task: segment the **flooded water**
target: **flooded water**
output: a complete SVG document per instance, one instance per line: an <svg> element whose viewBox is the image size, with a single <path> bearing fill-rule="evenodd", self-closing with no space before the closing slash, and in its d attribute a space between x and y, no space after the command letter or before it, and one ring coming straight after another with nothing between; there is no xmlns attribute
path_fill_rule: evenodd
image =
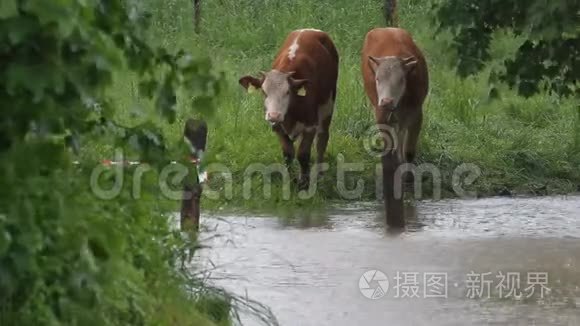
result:
<svg viewBox="0 0 580 326"><path fill-rule="evenodd" d="M255 216L203 216L205 244L212 248L200 251L197 263L211 271L212 282L230 291L259 301L269 306L281 325L296 326L346 325L580 325L580 197L523 198L495 198L466 201L454 200L420 203L408 212L409 228L403 233L386 232L381 205L363 203L334 206L323 212L298 212L281 217ZM246 325L259 325L257 320L245 315L243 320Z"/></svg>

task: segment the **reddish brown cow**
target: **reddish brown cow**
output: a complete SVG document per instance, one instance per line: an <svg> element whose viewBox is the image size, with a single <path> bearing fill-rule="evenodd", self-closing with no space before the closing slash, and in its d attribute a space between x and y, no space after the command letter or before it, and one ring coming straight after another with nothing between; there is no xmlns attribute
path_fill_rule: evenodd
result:
<svg viewBox="0 0 580 326"><path fill-rule="evenodd" d="M246 76L240 78L239 83L248 90L255 88L260 89L265 98L264 103L265 118L272 126L273 131L277 134L282 146L283 155L288 166L292 163L295 155L294 142L298 137L302 137L298 150L297 158L301 166L300 184L306 187L309 177L311 148L315 137L317 141L317 163L322 163L329 137L329 129L336 100L339 57L333 42L327 33L312 29L301 29L290 33L277 54L270 71L262 73L260 77Z"/></svg>
<svg viewBox="0 0 580 326"><path fill-rule="evenodd" d="M393 218L402 218L402 202L392 202L392 190L394 185L394 173L399 163L406 162L412 163L416 154L416 147L422 124L422 109L424 101L428 93L429 82L427 66L424 56L413 40L410 34L403 29L395 28L377 28L367 32L362 51L362 71L365 90L374 109L375 120L386 139L394 140L395 154L388 154L383 156L383 163L385 203L391 202L391 207L387 207L387 219L390 211ZM392 210L399 205L398 209Z"/></svg>

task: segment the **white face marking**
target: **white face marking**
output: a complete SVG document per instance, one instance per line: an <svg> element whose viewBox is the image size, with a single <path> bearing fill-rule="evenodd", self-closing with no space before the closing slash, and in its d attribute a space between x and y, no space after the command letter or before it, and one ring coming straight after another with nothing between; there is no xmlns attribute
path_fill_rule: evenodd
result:
<svg viewBox="0 0 580 326"><path fill-rule="evenodd" d="M266 109L265 118L268 121L272 121L272 116L279 122L283 121L288 109L290 101L290 94L291 90L288 78L288 74L275 70L273 70L267 73L262 88L266 96L264 104Z"/></svg>
<svg viewBox="0 0 580 326"><path fill-rule="evenodd" d="M401 60L395 57L385 57L380 59L380 65L376 67L375 76L375 81L377 92L377 103L380 104L383 99L392 99L395 107L396 107L404 94L406 86L406 73Z"/></svg>
<svg viewBox="0 0 580 326"><path fill-rule="evenodd" d="M321 30L312 28L304 28L306 29L301 29L298 31L309 31L318 32L322 32Z"/></svg>

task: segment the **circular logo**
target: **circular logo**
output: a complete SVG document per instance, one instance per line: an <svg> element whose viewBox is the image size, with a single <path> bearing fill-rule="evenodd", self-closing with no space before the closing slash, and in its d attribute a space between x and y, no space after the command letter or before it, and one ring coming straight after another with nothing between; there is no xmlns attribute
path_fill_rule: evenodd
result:
<svg viewBox="0 0 580 326"><path fill-rule="evenodd" d="M389 282L387 276L382 272L378 270L369 270L362 275L359 280L359 288L361 292L366 298L374 300L379 299L386 295L389 287Z"/></svg>
<svg viewBox="0 0 580 326"><path fill-rule="evenodd" d="M365 133L363 140L363 147L371 156L376 157L381 157L388 153L392 151L397 147L398 143L397 135L395 129L388 125L381 124L379 125L375 125L369 128Z"/></svg>

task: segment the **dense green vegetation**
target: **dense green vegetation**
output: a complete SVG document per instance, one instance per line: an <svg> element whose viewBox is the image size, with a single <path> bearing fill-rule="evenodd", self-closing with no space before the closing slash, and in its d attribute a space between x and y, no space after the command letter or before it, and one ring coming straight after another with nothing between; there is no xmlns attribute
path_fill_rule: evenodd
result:
<svg viewBox="0 0 580 326"><path fill-rule="evenodd" d="M493 0L447 0L435 2L435 19L442 30L451 31L454 42L452 48L458 55L457 65L459 73L464 76L482 69L491 57L489 49L494 32L503 29L508 29L523 39L513 58L509 58L501 65L502 69L491 75L492 82L500 80L515 86L521 95L531 95L543 89L552 91L563 95L580 94L580 31L577 26L580 13L580 2L573 0L546 1L540 0L515 0L511 1Z"/></svg>
<svg viewBox="0 0 580 326"><path fill-rule="evenodd" d="M211 54L217 70L224 73L226 82L217 106L216 114L210 123L210 159L228 167L233 177L233 192L229 199L225 197L224 180L216 176L210 181L209 188L221 191L221 199L205 199L205 207L259 207L265 205L278 206L285 201L278 181L272 188L271 200L264 199L261 178L258 173L254 178L251 200L243 199L244 170L253 163L274 164L283 162L277 139L262 118L262 99L258 96L246 94L236 81L241 75L269 69L279 45L290 30L307 27L317 28L327 31L335 41L341 56L337 106L332 125L328 156L330 169L320 182L315 196L308 200L299 200L297 192L292 190L291 205L309 205L342 198L337 191L336 165L340 156L348 163L361 162L365 170L345 175L346 189L354 189L357 179L364 181L364 193L348 200L375 199L375 167L380 161L364 146L373 136L373 118L361 84L359 53L365 33L371 28L385 25L381 12L382 0L349 1L345 0L323 1L298 0L289 2L275 1L225 0L204 2L200 35L194 34L189 0L168 1L158 13L157 28L160 41L169 46L180 46L202 54ZM431 163L441 171L443 196L454 196L452 181L453 171L463 163L478 165L481 175L469 189L483 196L501 193L539 194L574 192L580 183L578 168L580 161L579 120L577 101L544 92L525 98L501 84L488 85L489 75L506 60L514 57L525 38L502 29L493 33L489 48L489 58L479 73L460 78L454 69L461 58L452 50L453 33L445 32L437 33L432 4L424 1L398 1L400 26L411 32L426 54L430 70L431 88L425 109L426 117L421 139L418 163ZM130 104L130 88L118 88L116 97ZM179 129L167 129L167 137L179 137ZM502 98L494 100L489 97L498 91ZM183 104L180 112L187 112L187 107ZM432 194L425 191L424 198Z"/></svg>
<svg viewBox="0 0 580 326"><path fill-rule="evenodd" d="M205 99L214 96L219 80L211 73L208 61L191 59L186 53L164 48L148 40L146 16L128 1L83 1L5 0L0 7L0 325L228 325L231 299L220 291L210 289L183 267L187 257L196 251L195 239L171 229L154 183L156 171L169 160L171 151L180 152L179 144L163 139L158 127L175 122L175 93L184 87ZM129 155L149 161L152 169L151 176L143 180L142 196L137 200L130 192L131 171L120 171L126 179L117 195L106 199L98 198L90 181L96 163L84 158L94 156L92 149L101 144L117 144ZM141 96L149 98L156 105L138 112L144 117L140 124L125 125L115 117L122 105L109 96L114 74L131 71L144 91ZM98 181L108 190L113 183L114 176L109 169ZM80 159L80 165L71 164Z"/></svg>

